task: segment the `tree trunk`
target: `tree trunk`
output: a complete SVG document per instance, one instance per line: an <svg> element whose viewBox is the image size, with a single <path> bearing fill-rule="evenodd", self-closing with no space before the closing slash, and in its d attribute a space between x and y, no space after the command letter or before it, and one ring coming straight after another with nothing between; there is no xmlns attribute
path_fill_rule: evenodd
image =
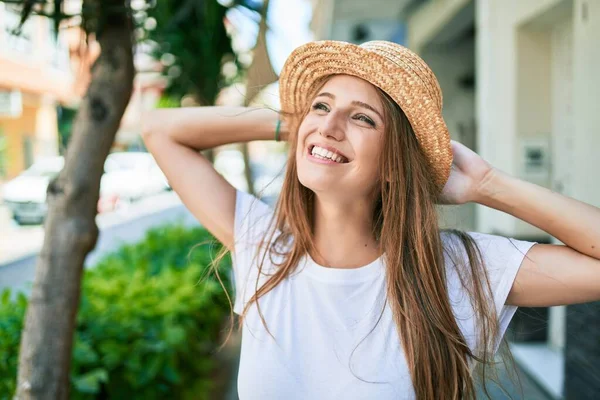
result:
<svg viewBox="0 0 600 400"><path fill-rule="evenodd" d="M34 282L21 341L16 399L69 399L69 376L76 316L79 303L81 282L84 261L87 255L96 245L98 230L95 220L99 195L99 186L105 159L109 152L132 91L134 74L132 47L132 30L131 21L124 11L127 2L115 0L102 1L101 32L96 36L101 48L101 54L93 66L91 83L77 113L63 171L48 187L48 199L49 211L45 226L45 240L37 263Z"/></svg>

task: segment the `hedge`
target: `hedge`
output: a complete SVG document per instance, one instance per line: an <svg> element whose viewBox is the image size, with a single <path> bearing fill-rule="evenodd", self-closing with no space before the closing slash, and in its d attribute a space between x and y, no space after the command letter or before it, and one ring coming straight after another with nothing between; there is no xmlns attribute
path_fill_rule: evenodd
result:
<svg viewBox="0 0 600 400"><path fill-rule="evenodd" d="M212 378L215 366L214 355L222 340L222 332L230 314L230 306L224 291L214 274L209 274L209 265L220 247L209 233L201 228L191 229L176 225L156 228L148 232L143 241L133 245L126 245L104 259L96 266L85 271L82 286L82 295L78 313L71 368L71 399L196 399L209 398L213 385ZM6 289L0 299L0 399L9 399L15 390L19 343L27 301L24 295L12 296ZM227 290L231 294L230 261L227 257L218 269Z"/></svg>

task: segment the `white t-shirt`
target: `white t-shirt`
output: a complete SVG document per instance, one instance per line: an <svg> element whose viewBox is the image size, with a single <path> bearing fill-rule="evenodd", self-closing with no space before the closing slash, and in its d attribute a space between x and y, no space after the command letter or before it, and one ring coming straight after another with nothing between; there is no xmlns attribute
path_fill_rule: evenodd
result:
<svg viewBox="0 0 600 400"><path fill-rule="evenodd" d="M241 400L300 399L304 400L337 399L349 400L360 399L414 399L415 395L408 368L389 306L384 307L385 293L384 264L378 259L363 267L352 269L338 269L322 267L306 256L297 270L260 299L260 308L269 329L276 341L266 331L254 303L250 308L243 325L241 351L238 380L238 392ZM273 214L270 207L249 194L238 191L236 200L234 270L236 292L234 310L238 315L256 290L257 266L254 255ZM494 301L500 320L500 340L517 308L504 304L525 254L534 243L507 239L503 237L471 233L480 247L489 275ZM476 342L473 309L455 271L447 265L454 265L446 259L449 297L459 326L473 350ZM271 272L275 269L267 257L262 272ZM261 275L258 288L269 277ZM445 234L442 239L447 243L450 235Z"/></svg>

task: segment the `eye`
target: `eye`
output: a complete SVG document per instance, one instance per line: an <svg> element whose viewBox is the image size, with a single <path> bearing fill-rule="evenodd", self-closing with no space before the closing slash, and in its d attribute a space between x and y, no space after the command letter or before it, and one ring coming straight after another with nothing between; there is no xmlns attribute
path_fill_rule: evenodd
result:
<svg viewBox="0 0 600 400"><path fill-rule="evenodd" d="M367 116L363 114L359 114L354 117L355 120L360 120L358 121L364 122L375 128L376 126L375 122L370 118Z"/></svg>
<svg viewBox="0 0 600 400"><path fill-rule="evenodd" d="M329 111L329 107L324 103L320 102L316 102L312 107L313 110L320 111L328 112Z"/></svg>

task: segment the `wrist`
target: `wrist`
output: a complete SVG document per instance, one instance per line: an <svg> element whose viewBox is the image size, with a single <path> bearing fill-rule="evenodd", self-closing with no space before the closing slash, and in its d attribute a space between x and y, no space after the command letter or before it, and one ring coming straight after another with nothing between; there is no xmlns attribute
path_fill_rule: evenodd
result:
<svg viewBox="0 0 600 400"><path fill-rule="evenodd" d="M474 202L493 208L498 208L502 196L509 188L512 177L495 168L491 168L483 178L477 187L474 197Z"/></svg>
<svg viewBox="0 0 600 400"><path fill-rule="evenodd" d="M287 124L282 119L280 129L280 141L287 141L289 137L289 133L287 128Z"/></svg>
<svg viewBox="0 0 600 400"><path fill-rule="evenodd" d="M287 125L281 115L279 113L275 126L274 140L278 142L285 141L287 141L288 137L288 132Z"/></svg>

